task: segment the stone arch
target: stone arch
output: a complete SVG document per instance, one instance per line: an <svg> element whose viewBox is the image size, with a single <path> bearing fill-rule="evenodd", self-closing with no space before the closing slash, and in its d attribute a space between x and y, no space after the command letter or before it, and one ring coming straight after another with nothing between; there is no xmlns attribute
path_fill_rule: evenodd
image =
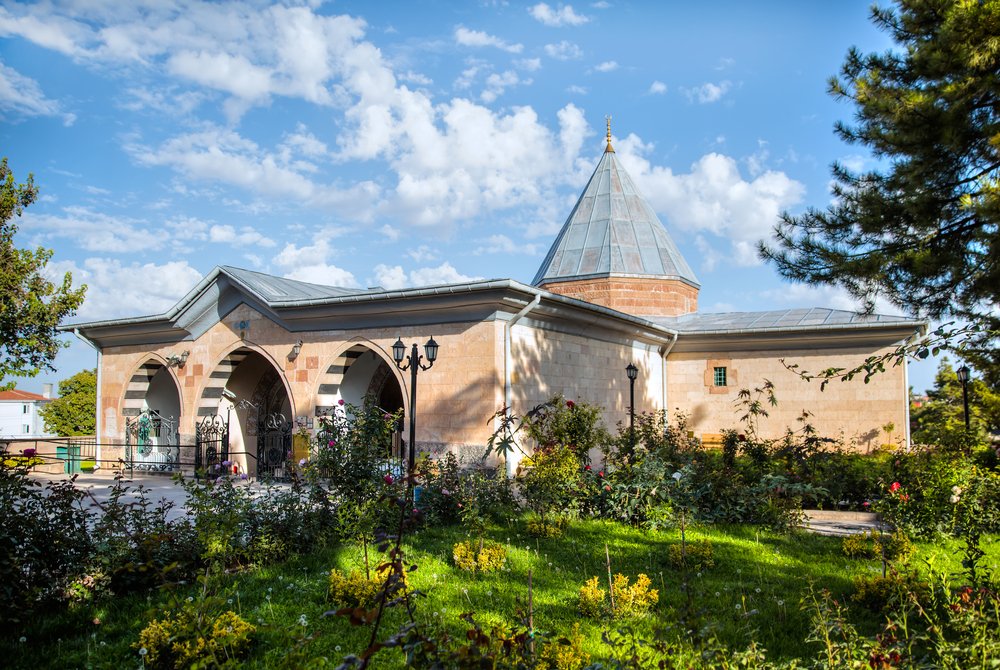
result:
<svg viewBox="0 0 1000 670"><path fill-rule="evenodd" d="M323 416L330 413L341 399L358 405L367 394L394 406L382 408L391 411L406 407L406 397L401 379L393 361L371 342L354 342L338 354L320 377L315 402L315 416Z"/></svg>
<svg viewBox="0 0 1000 670"><path fill-rule="evenodd" d="M182 404L181 399L181 386L172 369L167 366L166 360L154 354L148 354L143 362L139 364L131 376L125 390L122 405L122 415L128 417L138 416L144 409L154 409L164 416L179 418ZM164 397L163 403L154 403L162 406L150 407L149 402L151 394ZM172 385L177 398L169 398L169 385Z"/></svg>
<svg viewBox="0 0 1000 670"><path fill-rule="evenodd" d="M283 388L292 412L295 406L291 389L281 368L266 352L256 347L243 343L225 355L216 365L207 378L200 394L197 411L197 417L213 416L219 412L220 403L223 398L223 392L234 372L249 356L258 355L269 364Z"/></svg>

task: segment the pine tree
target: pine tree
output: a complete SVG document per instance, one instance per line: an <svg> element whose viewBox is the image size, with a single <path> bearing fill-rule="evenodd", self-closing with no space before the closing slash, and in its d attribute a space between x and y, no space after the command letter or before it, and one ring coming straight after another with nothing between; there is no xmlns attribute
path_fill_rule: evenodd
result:
<svg viewBox="0 0 1000 670"><path fill-rule="evenodd" d="M1000 0L900 0L895 9L872 8L872 22L892 36L896 47L886 52L864 55L851 48L839 76L830 81L831 95L855 103L854 123L838 123L834 131L848 143L867 147L878 161L876 169L857 173L840 164L833 164L835 202L824 210L811 209L799 216L784 214L776 230L776 244L760 244L761 256L775 264L781 275L796 281L843 286L871 308L879 295L908 312L932 318L958 318L982 329L973 343L982 357L976 364L983 370L999 362L992 342L1000 330L1000 91Z"/></svg>

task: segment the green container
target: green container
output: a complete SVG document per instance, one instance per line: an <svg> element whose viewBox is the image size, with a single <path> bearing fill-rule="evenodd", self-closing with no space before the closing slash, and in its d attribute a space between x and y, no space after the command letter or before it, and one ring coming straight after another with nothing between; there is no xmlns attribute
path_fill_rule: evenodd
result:
<svg viewBox="0 0 1000 670"><path fill-rule="evenodd" d="M76 445L69 445L65 446L56 446L56 456L64 461L64 474L75 474L81 472L81 464L80 447Z"/></svg>

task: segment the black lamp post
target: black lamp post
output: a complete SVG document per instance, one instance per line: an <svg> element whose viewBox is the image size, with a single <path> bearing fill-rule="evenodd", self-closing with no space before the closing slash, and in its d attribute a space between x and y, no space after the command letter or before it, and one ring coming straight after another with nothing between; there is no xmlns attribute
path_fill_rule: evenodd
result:
<svg viewBox="0 0 1000 670"><path fill-rule="evenodd" d="M956 372L959 382L962 383L964 419L966 431L967 433L970 429L969 400L968 399L968 383L970 376L970 368L966 365L962 365Z"/></svg>
<svg viewBox="0 0 1000 670"><path fill-rule="evenodd" d="M635 446L634 419L635 414L634 409L634 389L636 378L637 380L638 369L631 361L626 368L626 373L629 380L630 388L630 433L631 447L634 452Z"/></svg>
<svg viewBox="0 0 1000 670"><path fill-rule="evenodd" d="M410 355L406 358L405 353L406 347L399 338L392 346L393 358L398 369L402 371L411 370L411 378L409 424L408 470L412 474L415 464L415 416L417 379L418 369L426 370L432 367L437 357L439 346L432 337L424 344L424 357L419 354L417 344L413 343ZM425 366L421 361L425 356L428 362ZM403 365L404 357L407 362Z"/></svg>

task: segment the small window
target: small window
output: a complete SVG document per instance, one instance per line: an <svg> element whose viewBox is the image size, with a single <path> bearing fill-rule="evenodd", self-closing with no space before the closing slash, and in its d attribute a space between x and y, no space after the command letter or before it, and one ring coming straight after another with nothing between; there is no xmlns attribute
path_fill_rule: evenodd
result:
<svg viewBox="0 0 1000 670"><path fill-rule="evenodd" d="M714 367L714 386L719 387L723 387L727 386L727 367Z"/></svg>
<svg viewBox="0 0 1000 670"><path fill-rule="evenodd" d="M22 407L22 413L24 414L28 414L29 412L29 405L25 404Z"/></svg>
<svg viewBox="0 0 1000 670"><path fill-rule="evenodd" d="M29 425L24 425L22 426L23 430L22 432L26 434L30 434L31 432L31 426Z"/></svg>

